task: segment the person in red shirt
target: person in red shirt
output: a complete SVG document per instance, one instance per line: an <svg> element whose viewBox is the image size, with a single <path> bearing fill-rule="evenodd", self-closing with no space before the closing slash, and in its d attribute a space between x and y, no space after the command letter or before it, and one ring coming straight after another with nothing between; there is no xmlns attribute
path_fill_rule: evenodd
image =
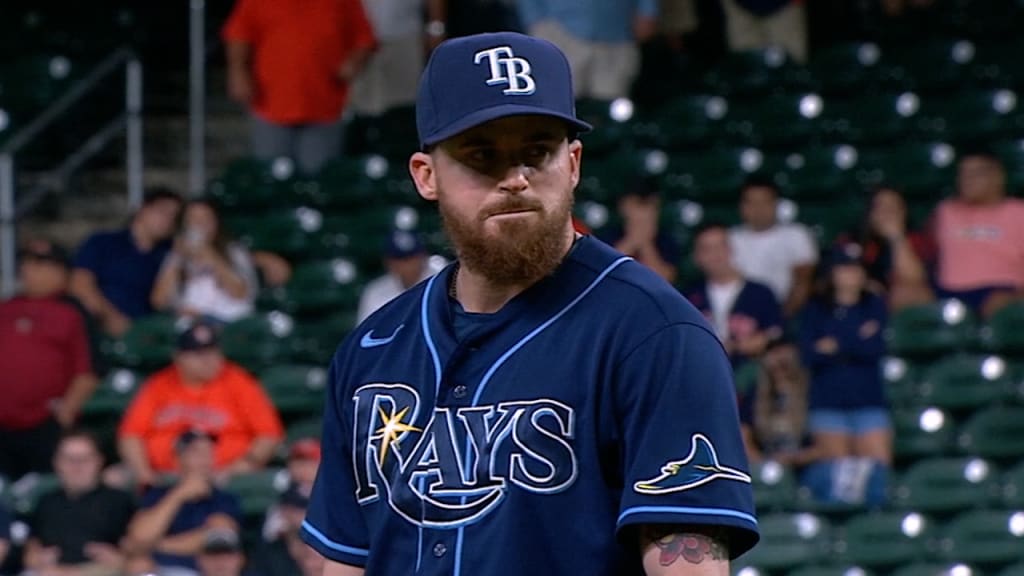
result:
<svg viewBox="0 0 1024 576"><path fill-rule="evenodd" d="M256 379L239 366L225 359L219 347L216 327L199 321L180 334L173 364L150 377L130 404L118 431L118 443L121 456L140 485L152 485L158 474L177 472L180 466L174 444L182 434L190 430L202 430L214 438L214 467L222 476L262 469L270 459L283 437L283 426L276 410Z"/></svg>
<svg viewBox="0 0 1024 576"><path fill-rule="evenodd" d="M340 119L348 99L350 84L365 65L376 45L374 34L360 0L238 0L222 32L227 52L229 97L250 108L252 116L252 154L266 160L284 156L294 159L300 171L312 175L329 159L340 154L342 129Z"/></svg>
<svg viewBox="0 0 1024 576"><path fill-rule="evenodd" d="M0 474L14 480L27 473L49 471L53 455L63 429L73 425L82 406L96 387L97 379L93 371L88 332L83 314L75 304L65 298L69 275L67 255L61 248L47 241L33 239L21 252L19 274L22 293L0 305L0 390L4 394L0 406Z"/></svg>

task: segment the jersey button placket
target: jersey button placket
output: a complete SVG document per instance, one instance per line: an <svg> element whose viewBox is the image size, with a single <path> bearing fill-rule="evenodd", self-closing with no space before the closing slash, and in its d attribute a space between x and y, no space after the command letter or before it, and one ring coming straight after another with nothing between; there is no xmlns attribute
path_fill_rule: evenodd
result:
<svg viewBox="0 0 1024 576"><path fill-rule="evenodd" d="M441 558L446 554L448 549L446 545L442 542L437 542L433 547L432 551L434 556L437 558Z"/></svg>
<svg viewBox="0 0 1024 576"><path fill-rule="evenodd" d="M468 394L468 388L464 385L460 384L455 386L452 390L452 394L455 399L464 399Z"/></svg>

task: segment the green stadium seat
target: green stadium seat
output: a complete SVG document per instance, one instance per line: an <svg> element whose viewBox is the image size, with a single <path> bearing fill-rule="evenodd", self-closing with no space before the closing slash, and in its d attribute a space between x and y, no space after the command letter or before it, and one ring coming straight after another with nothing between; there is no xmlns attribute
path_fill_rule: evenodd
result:
<svg viewBox="0 0 1024 576"><path fill-rule="evenodd" d="M837 196L830 201L822 199L816 201L793 203L792 215L779 218L784 221L797 221L806 225L814 235L819 246L825 247L832 246L839 237L856 229L861 223L864 209L861 199L854 195L841 196ZM786 203L780 203L785 210Z"/></svg>
<svg viewBox="0 0 1024 576"><path fill-rule="evenodd" d="M741 186L750 174L761 171L764 165L764 155L758 148L748 148L715 149L701 153L675 155L669 158L668 165L661 177L661 186L666 197L672 199L685 199L700 202L732 203L734 212Z"/></svg>
<svg viewBox="0 0 1024 576"><path fill-rule="evenodd" d="M872 572L858 566L844 565L820 565L804 566L788 572L788 576L872 576Z"/></svg>
<svg viewBox="0 0 1024 576"><path fill-rule="evenodd" d="M838 547L840 559L845 562L878 570L884 572L900 565L921 560L926 556L933 529L930 519L918 513L888 512L876 512L854 516L844 525L843 538Z"/></svg>
<svg viewBox="0 0 1024 576"><path fill-rule="evenodd" d="M895 459L900 462L911 461L921 458L941 456L952 452L955 447L955 437L956 431L953 419L945 412L933 406L923 408L899 409L892 412L894 439L893 449Z"/></svg>
<svg viewBox="0 0 1024 576"><path fill-rule="evenodd" d="M577 193L580 199L603 203L613 206L625 189L642 177L663 169L668 160L665 152L658 150L650 150L640 151L624 150L611 156L590 162L585 160L581 167L581 178Z"/></svg>
<svg viewBox="0 0 1024 576"><path fill-rule="evenodd" d="M790 59L784 49L776 46L767 48L729 53L719 61L715 67L703 76L703 84L710 93L732 96L762 96L774 93L781 93L805 87L809 84L809 76L805 70Z"/></svg>
<svg viewBox="0 0 1024 576"><path fill-rule="evenodd" d="M258 211L289 203L295 199L291 194L294 175L294 164L290 159L282 158L272 161L267 161L249 157L244 157L232 161L221 175L207 185L207 195L222 211L235 213Z"/></svg>
<svg viewBox="0 0 1024 576"><path fill-rule="evenodd" d="M304 319L298 324L295 335L296 347L292 355L293 360L300 362L318 365L326 365L330 361L341 342L355 326L356 309L340 311L318 319L314 318Z"/></svg>
<svg viewBox="0 0 1024 576"><path fill-rule="evenodd" d="M314 208L304 206L297 208L268 213L258 216L247 216L226 218L227 227L234 232L239 240L251 250L269 251L287 257L299 257L319 247L320 233L324 220L322 213Z"/></svg>
<svg viewBox="0 0 1024 576"><path fill-rule="evenodd" d="M916 130L916 116L920 107L920 99L916 94L909 92L902 93L870 93L854 98L830 98L818 120L819 134L825 141L841 144L863 145L868 144L888 144L903 141Z"/></svg>
<svg viewBox="0 0 1024 576"><path fill-rule="evenodd" d="M768 573L773 573L790 570L803 564L819 562L827 560L829 552L830 525L825 518L806 513L774 514L761 516L758 521L761 539L757 546L742 557L743 563Z"/></svg>
<svg viewBox="0 0 1024 576"><path fill-rule="evenodd" d="M970 91L948 96L944 95L925 99L922 103L919 122L923 132L930 138L956 142L975 141L987 141L1019 134L1024 130L1024 116L1016 93L1007 89Z"/></svg>
<svg viewBox="0 0 1024 576"><path fill-rule="evenodd" d="M1024 138L1003 140L991 143L992 150L997 153L1003 162L1006 170L1007 186L1009 193L1019 197L1024 195Z"/></svg>
<svg viewBox="0 0 1024 576"><path fill-rule="evenodd" d="M847 95L864 93L878 85L879 63L882 52L878 45L872 42L852 42L835 44L823 47L813 53L807 67L817 90L825 94Z"/></svg>
<svg viewBox="0 0 1024 576"><path fill-rule="evenodd" d="M925 372L918 388L917 401L922 405L936 406L954 412L974 409L1009 399L1014 395L1014 382L1005 360L997 356L967 355L946 356L930 366Z"/></svg>
<svg viewBox="0 0 1024 576"><path fill-rule="evenodd" d="M122 337L102 340L99 349L110 365L132 368L161 368L170 362L175 349L177 336L176 321L172 316L160 315L152 315L135 319L129 329Z"/></svg>
<svg viewBox="0 0 1024 576"><path fill-rule="evenodd" d="M970 344L974 336L975 319L968 309L960 302L955 300L945 300L934 303L906 308L892 315L887 334L889 352L895 355L906 357L932 357L964 349Z"/></svg>
<svg viewBox="0 0 1024 576"><path fill-rule="evenodd" d="M862 150L861 160L857 176L864 187L873 188L883 184L895 186L904 192L908 197L934 199L944 197L951 192L956 181L955 172L956 152L952 146L943 142L914 142L890 147L867 150Z"/></svg>
<svg viewBox="0 0 1024 576"><path fill-rule="evenodd" d="M806 143L817 133L817 120L825 104L821 97L816 94L787 94L731 103L725 122L725 130L726 138L735 144L771 148L790 147Z"/></svg>
<svg viewBox="0 0 1024 576"><path fill-rule="evenodd" d="M846 144L807 148L787 156L783 170L778 176L778 181L786 196L797 201L832 199L843 196L858 189L855 168L860 157L855 147Z"/></svg>
<svg viewBox="0 0 1024 576"><path fill-rule="evenodd" d="M886 387L887 396L891 404L898 408L909 408L916 410L920 403L918 399L918 388L928 364L912 362L900 357L886 357L882 365L882 372Z"/></svg>
<svg viewBox="0 0 1024 576"><path fill-rule="evenodd" d="M271 312L264 314L259 314L238 320L225 326L221 334L222 349L227 357L254 372L278 363L287 362L290 358L296 345L294 338L294 321L292 317L282 312Z"/></svg>
<svg viewBox="0 0 1024 576"><path fill-rule="evenodd" d="M984 86L1003 88L1004 87L1024 87L1024 62L1019 56L1024 48L1024 42L1018 37L1014 37L1008 41L986 42L978 44L972 68L972 75L978 83ZM988 5L982 9L987 11Z"/></svg>
<svg viewBox="0 0 1024 576"><path fill-rule="evenodd" d="M1015 302L996 312L981 329L980 336L981 343L986 349L997 353L1018 356L1024 356L1024 302Z"/></svg>
<svg viewBox="0 0 1024 576"><path fill-rule="evenodd" d="M298 440L309 438L315 438L320 439L322 435L323 421L321 417L313 417L296 422L288 426L286 430L286 441L289 445Z"/></svg>
<svg viewBox="0 0 1024 576"><path fill-rule="evenodd" d="M943 534L939 548L943 557L951 561L988 566L1006 564L1024 560L1024 512L1014 511L976 510L961 514L944 527Z"/></svg>
<svg viewBox="0 0 1024 576"><path fill-rule="evenodd" d="M1004 567L1003 569L996 573L996 576L1024 576L1024 562L1020 562Z"/></svg>
<svg viewBox="0 0 1024 576"><path fill-rule="evenodd" d="M633 103L627 99L619 99L612 101L585 98L576 101L576 113L579 118L593 126L593 131L581 135L582 140L588 152L597 157L605 156L615 151L630 137L632 132L631 123L635 110Z"/></svg>
<svg viewBox="0 0 1024 576"><path fill-rule="evenodd" d="M263 517L268 509L276 502L280 494L287 488L287 475L286 471L278 469L269 469L260 471L231 476L225 488L227 492L231 493L238 497L244 518L255 519Z"/></svg>
<svg viewBox="0 0 1024 576"><path fill-rule="evenodd" d="M1008 509L1024 509L1024 462L1019 462L1011 468L1007 470L1002 474L1001 481L1001 500L1003 508Z"/></svg>
<svg viewBox="0 0 1024 576"><path fill-rule="evenodd" d="M994 460L1011 462L1024 457L1024 407L996 406L975 412L961 429L957 442L960 452Z"/></svg>
<svg viewBox="0 0 1024 576"><path fill-rule="evenodd" d="M416 132L415 109L413 105L393 107L377 117L365 118L364 128L367 151L378 153L393 161L402 163L406 162L411 154L418 150L418 137Z"/></svg>
<svg viewBox="0 0 1024 576"><path fill-rule="evenodd" d="M117 417L123 414L134 395L145 380L143 375L135 371L124 368L119 368L109 371L97 388L83 406L82 411L82 417L86 419Z"/></svg>
<svg viewBox="0 0 1024 576"><path fill-rule="evenodd" d="M882 64L885 69L883 82L893 89L907 89L922 92L941 92L953 90L964 85L970 80L976 49L972 41L960 39L937 39L917 43L898 50L886 53Z"/></svg>
<svg viewBox="0 0 1024 576"><path fill-rule="evenodd" d="M308 416L322 414L327 376L326 369L321 366L295 365L276 365L260 373L260 382L277 409L285 419L295 415Z"/></svg>
<svg viewBox="0 0 1024 576"><path fill-rule="evenodd" d="M894 571L892 576L970 576L980 573L963 563L949 563L947 564L924 562L914 563L902 567Z"/></svg>
<svg viewBox="0 0 1024 576"><path fill-rule="evenodd" d="M346 258L337 258L329 261L307 261L297 265L289 282L282 287L265 290L261 297L260 308L265 309L278 309L294 315L305 315L342 309L356 308L363 285L356 263Z"/></svg>
<svg viewBox="0 0 1024 576"><path fill-rule="evenodd" d="M797 484L795 476L791 469L776 462L768 461L750 466L756 509L762 512L783 511L793 510L797 496Z"/></svg>
<svg viewBox="0 0 1024 576"><path fill-rule="evenodd" d="M380 268L388 237L395 229L413 232L428 232L433 225L428 226L428 216L432 209L411 205L385 205L354 210L345 214L334 214L324 219L318 248L315 255L326 258L335 258L342 254L350 257L360 269L373 270Z"/></svg>
<svg viewBox="0 0 1024 576"><path fill-rule="evenodd" d="M721 96L696 94L679 96L660 108L641 116L631 124L631 138L637 147L673 150L696 147L710 142L717 138L723 128L723 121L729 109L728 101Z"/></svg>
<svg viewBox="0 0 1024 576"><path fill-rule="evenodd" d="M13 504L13 512L18 515L29 517L34 510L41 496L59 487L59 480L56 474L36 474L29 478L22 479L8 488L8 497Z"/></svg>
<svg viewBox="0 0 1024 576"><path fill-rule="evenodd" d="M983 507L996 500L999 490L997 472L992 465L982 459L972 458L939 458L918 461L899 477L892 494L892 505L898 509L918 511L931 514L947 514Z"/></svg>
<svg viewBox="0 0 1024 576"><path fill-rule="evenodd" d="M309 190L308 199L311 205L325 209L354 209L376 204L388 199L389 188L386 179L389 173L390 162L381 155L346 157L333 158L322 168L316 179L316 186Z"/></svg>

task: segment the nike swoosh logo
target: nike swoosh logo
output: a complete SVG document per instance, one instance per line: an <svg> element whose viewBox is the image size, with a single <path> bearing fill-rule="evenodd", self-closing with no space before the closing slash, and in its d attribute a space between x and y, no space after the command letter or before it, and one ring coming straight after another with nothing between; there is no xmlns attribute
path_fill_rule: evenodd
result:
<svg viewBox="0 0 1024 576"><path fill-rule="evenodd" d="M404 326L404 324L400 324L389 337L377 338L373 337L373 330L371 330L365 334L360 341L361 348L365 349L377 347L389 344L395 339L398 333Z"/></svg>

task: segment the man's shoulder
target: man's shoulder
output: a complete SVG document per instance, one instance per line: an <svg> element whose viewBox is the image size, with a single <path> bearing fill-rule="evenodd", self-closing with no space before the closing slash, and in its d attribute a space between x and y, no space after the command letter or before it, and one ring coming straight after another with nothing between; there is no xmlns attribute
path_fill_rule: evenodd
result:
<svg viewBox="0 0 1024 576"><path fill-rule="evenodd" d="M743 290L750 296L764 299L769 298L774 301L775 299L774 293L770 287L763 283L753 280L746 279L744 282Z"/></svg>

